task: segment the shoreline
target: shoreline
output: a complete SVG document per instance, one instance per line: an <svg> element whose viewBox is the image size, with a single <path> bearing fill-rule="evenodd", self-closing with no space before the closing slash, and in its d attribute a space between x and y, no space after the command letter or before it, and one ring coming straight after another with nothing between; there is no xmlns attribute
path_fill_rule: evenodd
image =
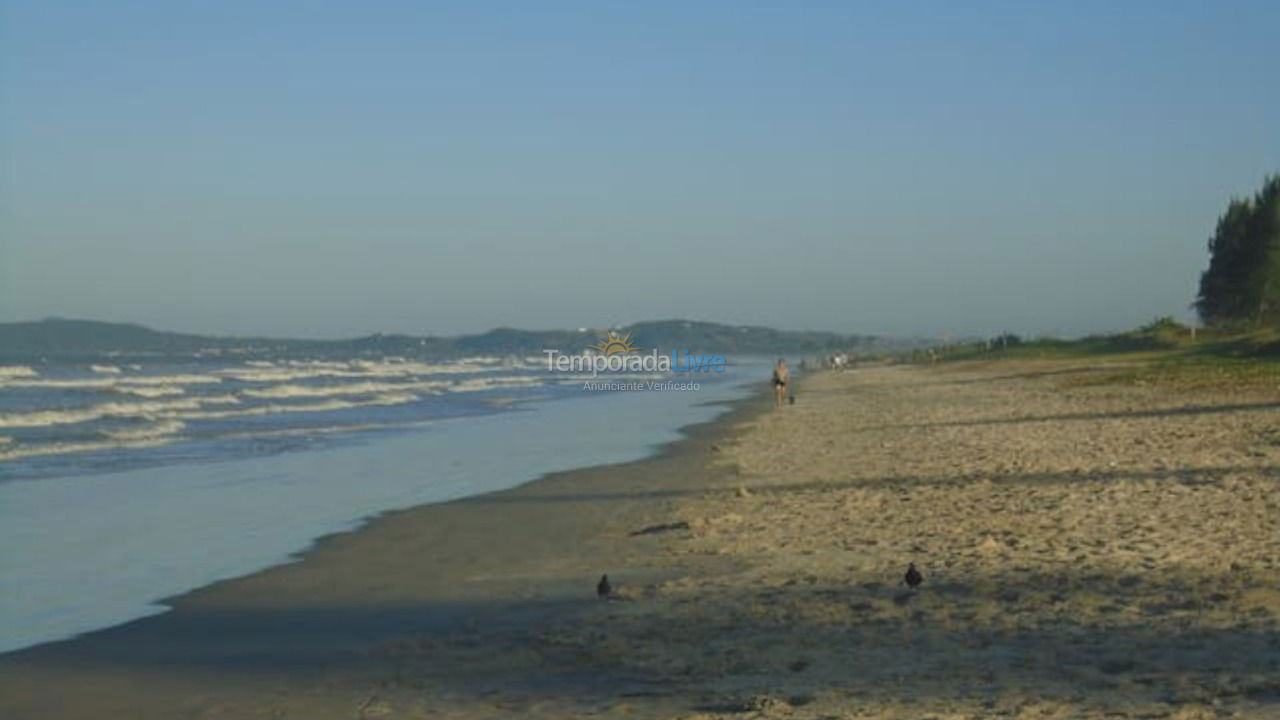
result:
<svg viewBox="0 0 1280 720"><path fill-rule="evenodd" d="M927 367L875 366L807 376L796 387L797 402L774 413L766 392L756 392L645 460L557 473L512 490L388 514L361 531L331 536L305 560L195 592L168 614L0 660L0 715L19 720L101 718L453 718L722 720L795 719L1140 718L1270 720L1280 708L1280 537L1275 535L1280 458L1275 391L1231 386L1192 390L1110 383L1111 366L1048 361ZM596 598L595 582L606 571L615 589L610 602ZM918 589L902 584L908 562L925 576Z"/></svg>
<svg viewBox="0 0 1280 720"><path fill-rule="evenodd" d="M767 407L763 389L749 387L746 397L706 403L728 407L714 419L677 428L678 439L655 446L651 455L632 461L549 473L511 489L373 514L354 529L323 535L284 563L157 601L169 610L67 639L0 654L0 713L7 717L169 717L203 713L199 697L259 697L272 684L264 675L323 681L316 669L343 664L382 644L410 635L447 634L457 628L495 622L518 634L539 616L565 605L594 601L594 584L600 572L609 572L622 593L657 576L643 567L643 559L617 546L672 496L689 491L688 482L703 472L712 442L732 434L737 425ZM50 684L66 689L54 702L38 688ZM325 703L308 711L311 717L326 717Z"/></svg>
<svg viewBox="0 0 1280 720"><path fill-rule="evenodd" d="M525 407L318 440L299 440L304 452L266 452L244 456L178 452L178 463L52 478L35 482L0 483L0 500L11 521L0 526L0 543L15 553L5 572L12 591L0 595L0 614L8 619L0 635L0 654L80 635L168 611L165 603L199 588L293 561L323 536L357 529L382 513L506 489L533 481L548 473L646 458L680 437L678 427L705 421L726 410L715 402L741 398L748 390L739 386L752 375L740 371L700 393L585 393L570 389L565 396L549 395ZM276 507L294 507L298 510L278 517ZM101 568L112 568L110 576L98 577Z"/></svg>

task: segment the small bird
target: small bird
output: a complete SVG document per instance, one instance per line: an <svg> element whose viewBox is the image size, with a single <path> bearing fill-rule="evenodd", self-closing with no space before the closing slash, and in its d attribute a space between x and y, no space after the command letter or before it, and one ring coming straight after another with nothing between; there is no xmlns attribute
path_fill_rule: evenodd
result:
<svg viewBox="0 0 1280 720"><path fill-rule="evenodd" d="M612 591L612 587L608 579L607 574L604 574L600 579L596 587L598 597L602 599L607 599Z"/></svg>
<svg viewBox="0 0 1280 720"><path fill-rule="evenodd" d="M922 584L924 578L920 572L915 567L914 563L909 563L909 566L905 574L904 580L909 587L914 588Z"/></svg>
<svg viewBox="0 0 1280 720"><path fill-rule="evenodd" d="M790 395L792 396L789 396L789 401L788 401L790 405L794 405L796 401L796 397L794 395Z"/></svg>

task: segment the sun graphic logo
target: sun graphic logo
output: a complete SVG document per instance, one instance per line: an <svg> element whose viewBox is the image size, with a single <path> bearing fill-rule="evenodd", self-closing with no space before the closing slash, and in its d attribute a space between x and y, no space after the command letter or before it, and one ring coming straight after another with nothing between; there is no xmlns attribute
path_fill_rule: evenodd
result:
<svg viewBox="0 0 1280 720"><path fill-rule="evenodd" d="M617 334L610 330L606 335L600 338L600 344L588 346L589 349L595 350L606 356L612 356L616 354L625 354L638 351L641 349L630 342L631 333L629 332L624 336Z"/></svg>

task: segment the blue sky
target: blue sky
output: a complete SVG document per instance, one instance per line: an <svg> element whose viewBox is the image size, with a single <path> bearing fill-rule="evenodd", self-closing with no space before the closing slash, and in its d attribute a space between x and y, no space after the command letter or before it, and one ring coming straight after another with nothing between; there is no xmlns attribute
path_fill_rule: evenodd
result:
<svg viewBox="0 0 1280 720"><path fill-rule="evenodd" d="M0 321L58 315L141 322L171 330L337 337L375 331L451 334L504 326L537 328L605 325L668 317L891 334L1076 333L1125 328L1164 314L1184 315L1206 261L1205 241L1229 197L1253 192L1280 164L1280 4L1272 2L873 3L625 2L81 2L0 0Z"/></svg>

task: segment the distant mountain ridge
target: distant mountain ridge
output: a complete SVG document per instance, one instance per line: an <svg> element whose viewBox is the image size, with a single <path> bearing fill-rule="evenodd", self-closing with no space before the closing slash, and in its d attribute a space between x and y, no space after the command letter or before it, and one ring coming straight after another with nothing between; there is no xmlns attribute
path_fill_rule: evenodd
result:
<svg viewBox="0 0 1280 720"><path fill-rule="evenodd" d="M376 334L349 339L325 340L214 336L154 330L138 324L54 318L39 321L0 323L0 360L118 356L182 356L211 355L343 357L400 355L405 357L438 358L472 355L531 355L550 348L572 353L595 343L607 330L630 335L633 342L645 350L656 348L664 352L675 349L732 354L771 354L785 352L821 353L846 351L861 352L900 349L922 343L873 336L815 331L785 331L765 327L729 325L680 319L642 322L618 328L531 331L502 327L478 334L449 337Z"/></svg>

